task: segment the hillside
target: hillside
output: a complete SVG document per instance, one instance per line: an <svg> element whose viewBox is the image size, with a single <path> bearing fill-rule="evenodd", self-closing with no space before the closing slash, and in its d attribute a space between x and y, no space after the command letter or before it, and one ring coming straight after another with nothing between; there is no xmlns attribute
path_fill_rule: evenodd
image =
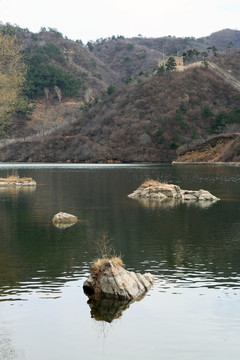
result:
<svg viewBox="0 0 240 360"><path fill-rule="evenodd" d="M33 106L32 111L27 117L15 115L12 122L5 129L5 140L0 142L0 161L92 162L168 162L175 159L193 146L204 143L211 134L239 131L240 115L240 91L225 77L228 75L239 81L240 31L224 30L201 39L167 37L156 39L114 37L91 42L87 46L65 38L54 29L35 34L25 31L20 34L24 42L26 60L29 64L28 83L26 94ZM198 54L193 56L188 62L200 61L200 65L187 68L182 72L170 71L156 72L158 61L164 54L173 55L189 49L198 49ZM201 62L207 58L210 63L204 66ZM221 68L221 72L217 71L211 63ZM211 50L218 45L219 51Z"/></svg>
<svg viewBox="0 0 240 360"><path fill-rule="evenodd" d="M176 158L176 152L178 148L187 147L190 143L204 140L208 135L210 131L218 131L222 124L223 114L230 116L239 116L239 110L240 93L216 74L206 67L191 68L183 72L166 72L162 74L157 74L148 78L143 77L140 82L128 84L118 90L117 89L105 99L83 109L79 114L79 118L71 123L66 123L61 127L54 129L49 133L45 133L42 137L32 138L27 141L13 144L5 148L1 155L1 161L57 161L83 162L88 161L94 162L119 161L125 162L138 161L171 161Z"/></svg>

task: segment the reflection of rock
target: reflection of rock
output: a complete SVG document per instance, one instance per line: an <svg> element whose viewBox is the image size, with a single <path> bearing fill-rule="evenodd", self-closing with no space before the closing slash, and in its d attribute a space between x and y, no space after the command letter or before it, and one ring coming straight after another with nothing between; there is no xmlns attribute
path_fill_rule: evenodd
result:
<svg viewBox="0 0 240 360"><path fill-rule="evenodd" d="M161 205L165 203L167 199L173 201L177 200L177 205L179 202L179 200L186 202L186 201L203 202L207 201L214 202L219 199L206 190L192 191L194 190L182 190L179 186L171 184L160 183L156 181L150 180L144 183L136 190L131 194L127 196L130 198L144 200L161 202Z"/></svg>
<svg viewBox="0 0 240 360"><path fill-rule="evenodd" d="M13 188L21 188L36 187L36 181L30 178L26 178L20 179L22 178L16 178L15 180L10 177L9 179L7 178L1 178L0 181L0 187L1 189Z"/></svg>
<svg viewBox="0 0 240 360"><path fill-rule="evenodd" d="M88 301L91 311L91 317L98 321L105 321L111 323L114 319L118 319L122 314L122 312L128 308L132 302L133 301L125 300L120 300L104 298L99 299L91 298Z"/></svg>
<svg viewBox="0 0 240 360"><path fill-rule="evenodd" d="M8 186L4 187L0 186L0 194L2 194L7 195L5 194L12 195L18 195L20 192L26 194L31 194L36 191L36 186L27 186L19 187L21 186L15 187L11 186L7 187Z"/></svg>
<svg viewBox="0 0 240 360"><path fill-rule="evenodd" d="M54 216L52 220L53 224L57 227L63 229L67 228L75 224L78 220L79 219L75 216L67 213L61 212L60 212L55 215Z"/></svg>
<svg viewBox="0 0 240 360"><path fill-rule="evenodd" d="M66 229L74 225L76 223L71 223L65 224L67 223L61 223L53 222L53 224L56 228L61 229Z"/></svg>
<svg viewBox="0 0 240 360"><path fill-rule="evenodd" d="M182 201L178 200L180 199L174 199L168 198L164 199L161 201L157 201L152 199L136 198L137 201L143 206L147 208L153 208L151 209L158 208L166 208L166 209L175 207L181 204Z"/></svg>
<svg viewBox="0 0 240 360"><path fill-rule="evenodd" d="M192 206L192 205L199 208L203 209L207 209L207 208L211 207L212 204L216 202L216 200L210 201L195 201L192 200L188 201L184 201L184 203L188 206Z"/></svg>
<svg viewBox="0 0 240 360"><path fill-rule="evenodd" d="M154 279L153 275L147 273L143 275L138 273L131 272L126 270L116 262L113 257L113 259L102 259L99 268L93 265L91 269L91 273L87 280L84 282L83 287L85 294L91 297L98 298L112 298L120 300L136 300L143 296L150 288L152 286Z"/></svg>

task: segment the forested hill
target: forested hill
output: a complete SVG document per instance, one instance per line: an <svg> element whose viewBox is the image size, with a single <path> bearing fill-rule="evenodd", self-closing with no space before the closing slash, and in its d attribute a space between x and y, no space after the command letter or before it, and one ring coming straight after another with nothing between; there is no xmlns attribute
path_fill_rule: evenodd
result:
<svg viewBox="0 0 240 360"><path fill-rule="evenodd" d="M38 34L34 34L25 29L17 29L17 36L23 43L22 55L26 68L26 80L11 119L0 122L2 134L0 161L49 161L94 162L173 161L179 152L183 152L193 145L203 142L210 136L224 132L235 132L239 131L240 115L240 93L237 86L233 87L233 82L240 80L240 31L226 29L201 39L167 37L151 39L141 37L126 39L120 35L83 45L81 40L73 41L63 37L56 29L43 29ZM186 71L178 72L173 64L167 68L158 68L159 59L168 58L175 55L183 55ZM217 72L210 64L216 64L223 72ZM13 31L12 27L5 27L5 32Z"/></svg>

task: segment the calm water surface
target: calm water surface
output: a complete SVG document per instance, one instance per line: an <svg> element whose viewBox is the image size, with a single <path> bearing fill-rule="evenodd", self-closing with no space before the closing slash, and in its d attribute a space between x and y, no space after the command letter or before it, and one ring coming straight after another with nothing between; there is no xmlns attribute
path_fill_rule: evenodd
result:
<svg viewBox="0 0 240 360"><path fill-rule="evenodd" d="M38 184L35 190L0 190L0 359L7 360L68 360L89 359L120 360L125 359L140 360L151 359L192 360L239 359L240 355L240 167L221 166L139 165L19 165L0 164L0 177L11 173L12 169L17 169L20 176L32 176ZM121 253L127 269L155 274L155 282L153 287L142 301L134 303L110 323L93 316L82 289L83 283L89 273L89 268L96 255L95 242L104 231L111 239L117 253ZM207 189L222 200L213 204L170 202L156 203L143 203L126 197L148 178L176 184L185 189ZM77 215L80 220L76 225L66 229L58 229L52 225L51 219L59 210Z"/></svg>

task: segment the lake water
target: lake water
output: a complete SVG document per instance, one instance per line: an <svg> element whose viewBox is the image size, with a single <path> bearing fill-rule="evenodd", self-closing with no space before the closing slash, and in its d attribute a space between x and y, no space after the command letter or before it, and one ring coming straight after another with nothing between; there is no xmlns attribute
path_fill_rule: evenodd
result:
<svg viewBox="0 0 240 360"><path fill-rule="evenodd" d="M0 190L0 360L70 360L89 359L120 360L124 359L139 360L151 359L176 360L225 360L240 359L240 167L190 165L82 165L0 164L0 176L6 176L16 168L20 176L30 176L38 182L35 190ZM151 272L155 277L154 285L142 301L133 303L111 322L101 320L92 312L82 289L83 282L87 278L92 261L96 256L96 241L103 233L107 233L117 253L121 254L127 269L142 272ZM177 184L184 189L198 190L202 188L208 190L221 199L214 204L173 202L155 203L143 203L126 197L148 178ZM52 225L51 219L59 210L76 215L80 220L76 225L65 229L58 229Z"/></svg>

